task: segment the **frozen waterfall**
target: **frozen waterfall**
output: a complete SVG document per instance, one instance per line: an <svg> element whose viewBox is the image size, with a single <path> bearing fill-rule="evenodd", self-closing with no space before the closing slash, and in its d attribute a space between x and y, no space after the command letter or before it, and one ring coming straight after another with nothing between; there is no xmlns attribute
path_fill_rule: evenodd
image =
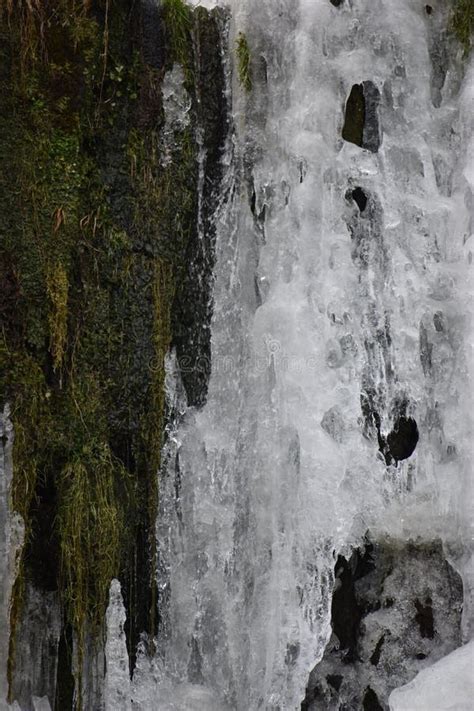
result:
<svg viewBox="0 0 474 711"><path fill-rule="evenodd" d="M473 109L473 65L463 66L459 53L440 67L448 10L437 2L431 14L416 0L348 0L340 4L323 0L240 0L231 7L230 55L238 32L245 31L252 52L253 92L247 97L234 73L231 88L234 133L228 147L226 173L219 212L212 331L212 372L206 406L200 410L187 407L173 354L168 360L168 397L175 419L168 432L157 529L160 555L159 579L162 622L156 660L142 659L134 681L137 709L218 709L291 711L300 707L310 671L321 658L328 638L336 556L360 545L368 531L375 540L443 542L445 553L463 578L466 596L463 623L464 637L470 637L472 572L469 554L472 490L469 483L472 423L471 285L473 145L470 133ZM348 96L357 84L367 93L362 147L342 138ZM409 423L419 436L407 453L397 448L396 433Z"/></svg>
<svg viewBox="0 0 474 711"><path fill-rule="evenodd" d="M5 574L0 582L0 711L66 711L55 694L58 656L71 638L68 682L75 705L81 663L95 687L82 689L87 711L465 711L472 706L474 612L473 493L472 483L474 355L472 266L474 247L474 51L467 57L449 30L451 2L415 0L188 0L189 6L224 9L212 18L223 45L212 60L225 80L225 98L203 128L214 94L202 98L202 72L191 97L189 67L164 63L148 70L154 80L134 103L147 95L164 118L157 145L157 174L186 155L197 185L185 194L191 205L195 199L198 237L188 270L182 303L196 298L196 323L211 317L210 334L190 319L179 345L166 354L166 429L158 479L159 504L143 505L151 525L140 533L142 548L127 580L111 580L108 606L97 648L78 656L77 631L62 632L58 591L40 595L26 585L24 616L16 632L19 669L28 668L31 647L44 645L38 659L53 658L47 673L38 662L24 679L8 679L8 636L13 584L26 526L8 506L14 436L8 406L0 414L0 558ZM125 618L132 605L142 606L136 619L158 618L156 639L136 623L132 634L141 639L135 656ZM172 341L166 314L150 317L151 347ZM142 185L147 209L154 210L163 187L150 168ZM140 597L138 567L147 559L158 589ZM138 5L159 25L162 0L142 0ZM144 148L135 129L136 144L124 146L133 171ZM145 307L159 311L153 288L144 280ZM162 259L148 243L138 243L139 259ZM104 162L120 189L124 170L109 159ZM187 28L198 69L203 61L194 30ZM239 79L239 63L249 60L251 86ZM109 68L105 68L118 87L124 67ZM131 248L121 231L110 249ZM149 312L131 309L130 329ZM149 43L146 48L154 60L166 49ZM104 56L107 50L109 3L105 5ZM149 555L155 512L157 552ZM104 312L113 308L114 281L111 298L102 295ZM238 57L240 40L248 57ZM48 618L50 638L42 632ZM149 360L133 360L136 369ZM166 193L173 192L173 172Z"/></svg>

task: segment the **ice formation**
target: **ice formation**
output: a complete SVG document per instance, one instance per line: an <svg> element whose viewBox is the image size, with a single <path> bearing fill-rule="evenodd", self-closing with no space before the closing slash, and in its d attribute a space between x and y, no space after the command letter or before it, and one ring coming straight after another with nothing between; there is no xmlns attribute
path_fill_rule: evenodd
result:
<svg viewBox="0 0 474 711"><path fill-rule="evenodd" d="M12 456L13 434L9 408L5 407L0 413L0 569L1 573L0 580L0 711L5 711L8 707L6 701L8 685L7 680L7 664L9 645L9 613L13 583L15 579L18 560L17 556L23 544L24 534L24 526L20 515L10 512L9 501L9 493L12 475Z"/></svg>
<svg viewBox="0 0 474 711"><path fill-rule="evenodd" d="M321 656L329 637L335 554L360 543L367 530L377 539L441 541L469 591L471 409L468 383L472 383L470 343L472 302L468 274L470 254L472 68L463 67L457 55L445 69L432 60L448 17L441 3L430 16L423 5L410 0L342 3L261 0L233 3L230 47L237 32L244 28L254 57L254 90L248 98L233 79L234 142L226 180L231 198L219 211L212 333L212 371L207 402L202 410L185 409L178 375L170 392L176 424L169 432L157 530L161 555L159 577L163 622L154 674L159 684L185 699L189 682L189 705L197 688L213 694L217 705L239 709L299 709L309 672ZM355 84L369 90L362 147L341 138L346 102ZM402 427L417 433L405 453L395 438ZM159 691L153 709L174 708L167 691L161 702ZM471 608L466 601L463 628L469 636Z"/></svg>
<svg viewBox="0 0 474 711"><path fill-rule="evenodd" d="M463 638L467 642L473 633L472 486L469 479L472 450L472 251L474 66L447 37L448 7L436 0L430 14L418 0L238 0L210 3L230 5L230 32L223 56L232 104L232 131L224 161L225 174L215 216L217 235L213 298L211 373L205 405L189 407L175 352L167 359L167 397L171 414L163 456L157 524L160 627L153 659L142 646L130 684L124 632L125 616L119 581L112 581L107 619L105 709L140 711L293 711L301 707L311 670L320 662L331 635L331 611L338 555L347 559L367 538L402 547L410 541L438 546L464 583ZM472 647L466 644L390 696L391 711L468 709L468 676ZM252 53L253 89L248 95L238 84L234 49L237 33L244 30ZM177 68L166 83L167 129L185 119L186 99ZM11 558L0 604L5 619L12 573ZM1 499L2 531L15 530Z"/></svg>
<svg viewBox="0 0 474 711"><path fill-rule="evenodd" d="M469 711L473 708L474 690L474 643L470 642L441 660L431 667L419 673L417 677L410 683L393 692L390 697L390 711L435 711Z"/></svg>
<svg viewBox="0 0 474 711"><path fill-rule="evenodd" d="M105 711L131 711L131 695L129 662L124 629L126 616L121 593L121 587L118 580L112 580L109 595L109 604L106 615L107 637L105 650L106 664L105 687Z"/></svg>

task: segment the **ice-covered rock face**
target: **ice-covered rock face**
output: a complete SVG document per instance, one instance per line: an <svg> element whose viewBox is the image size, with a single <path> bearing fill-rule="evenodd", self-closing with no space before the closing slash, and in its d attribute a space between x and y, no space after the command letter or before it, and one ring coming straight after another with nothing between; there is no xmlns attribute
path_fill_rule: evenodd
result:
<svg viewBox="0 0 474 711"><path fill-rule="evenodd" d="M0 411L0 575L0 711L8 708L6 701L8 690L7 672L9 647L10 613L11 596L18 565L18 559L24 539L24 524L22 518L10 510L10 491L13 464L12 460L13 430L8 406L4 406Z"/></svg>
<svg viewBox="0 0 474 711"><path fill-rule="evenodd" d="M124 628L126 617L119 580L113 580L110 585L109 602L106 615L107 639L105 650L106 664L105 687L105 711L131 711L131 695L129 662Z"/></svg>
<svg viewBox="0 0 474 711"><path fill-rule="evenodd" d="M440 542L418 545L411 543L385 541L378 544L367 543L362 550L355 551L348 561L340 555L335 567L336 583L333 595L331 618L333 633L320 662L311 673L302 711L357 711L361 710L388 711L388 700L391 690L412 679L417 672L426 668L461 645L461 620L463 589L460 577L445 560Z"/></svg>
<svg viewBox="0 0 474 711"><path fill-rule="evenodd" d="M322 655L330 634L330 613L336 555L359 543L368 528L375 539L388 535L401 541L441 539L467 582L470 430L469 292L470 238L469 210L473 180L469 126L472 103L472 71L446 39L447 7L435 2L429 15L417 0L317 0L237 0L232 4L231 53L237 32L244 29L252 52L253 92L247 96L233 77L235 139L225 187L231 197L218 214L218 244L212 331L212 372L206 406L188 411L184 400L174 401L179 415L170 431L161 483L161 508L158 524L162 626L154 678L166 691L152 708L172 709L173 687L182 707L196 692L238 711L297 709L302 701L309 672ZM147 708L142 684L138 708Z"/></svg>

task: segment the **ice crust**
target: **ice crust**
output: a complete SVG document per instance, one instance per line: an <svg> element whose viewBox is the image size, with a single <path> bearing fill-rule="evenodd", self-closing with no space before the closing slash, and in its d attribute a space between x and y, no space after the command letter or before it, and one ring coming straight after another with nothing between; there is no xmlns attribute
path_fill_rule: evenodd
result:
<svg viewBox="0 0 474 711"><path fill-rule="evenodd" d="M232 3L231 53L237 32L244 29L253 55L254 90L248 98L233 77L234 157L227 178L235 196L220 213L212 343L212 373L207 404L201 411L185 410L177 374L170 395L180 413L163 455L169 469L162 475L158 524L162 626L158 642L160 655L150 668L158 687L156 709L173 709L168 690L160 699L159 688L174 689L184 705L186 680L193 683L189 704L197 684L237 711L299 709L309 671L320 657L328 637L335 552L359 543L365 532L397 539L442 539L451 559L467 581L472 500L470 490L472 352L472 287L469 278L472 244L472 146L469 130L472 111L472 67L463 73L460 58L453 49L447 72L432 63L434 48L442 39L448 11L437 4L433 19L413 0L358 0L335 9L330 3L307 0L250 0ZM361 389L374 388L384 435L392 429L395 405L405 399L421 435L412 457L387 468L374 437L364 437L360 401ZM341 139L344 105L353 84L371 80L379 92L380 150L373 154ZM360 186L369 197L370 216L365 218L345 194ZM469 634L470 607L465 606L465 635ZM264 56L267 84L257 69Z"/></svg>
<svg viewBox="0 0 474 711"><path fill-rule="evenodd" d="M106 614L106 627L107 631L105 651L106 664L105 687L104 691L105 705L105 711L131 711L131 694L129 662L124 627L126 619L126 615L121 592L121 587L119 581L115 579L111 583L109 593L109 603Z"/></svg>
<svg viewBox="0 0 474 711"><path fill-rule="evenodd" d="M474 642L470 642L445 657L430 667L420 672L412 682L392 692L389 701L391 711L472 711L474 696Z"/></svg>
<svg viewBox="0 0 474 711"><path fill-rule="evenodd" d="M6 701L8 691L7 674L7 664L9 648L10 610L11 596L18 565L18 558L24 539L24 526L23 519L17 514L10 510L10 488L12 476L12 465L13 428L10 418L9 406L5 406L0 412L0 573L0 711L6 711L11 708Z"/></svg>

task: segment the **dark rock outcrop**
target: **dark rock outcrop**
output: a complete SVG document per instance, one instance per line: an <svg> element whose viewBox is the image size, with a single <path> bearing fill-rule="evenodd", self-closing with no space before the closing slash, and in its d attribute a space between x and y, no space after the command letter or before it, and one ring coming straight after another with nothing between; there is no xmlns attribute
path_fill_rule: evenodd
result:
<svg viewBox="0 0 474 711"><path fill-rule="evenodd" d="M385 541L378 543L368 543L363 549L355 551L349 559L339 556L335 568L336 581L332 605L332 635L322 660L311 673L304 702L301 707L303 711L388 711L388 695L395 688L408 682L422 669L446 655L461 644L461 619L463 592L461 579L445 559L440 543L406 543Z"/></svg>
<svg viewBox="0 0 474 711"><path fill-rule="evenodd" d="M367 80L360 84L353 85L345 106L345 116L342 136L344 140L353 143L374 153L378 151L381 141L381 135L378 116L378 106L380 102L380 92L371 80Z"/></svg>

